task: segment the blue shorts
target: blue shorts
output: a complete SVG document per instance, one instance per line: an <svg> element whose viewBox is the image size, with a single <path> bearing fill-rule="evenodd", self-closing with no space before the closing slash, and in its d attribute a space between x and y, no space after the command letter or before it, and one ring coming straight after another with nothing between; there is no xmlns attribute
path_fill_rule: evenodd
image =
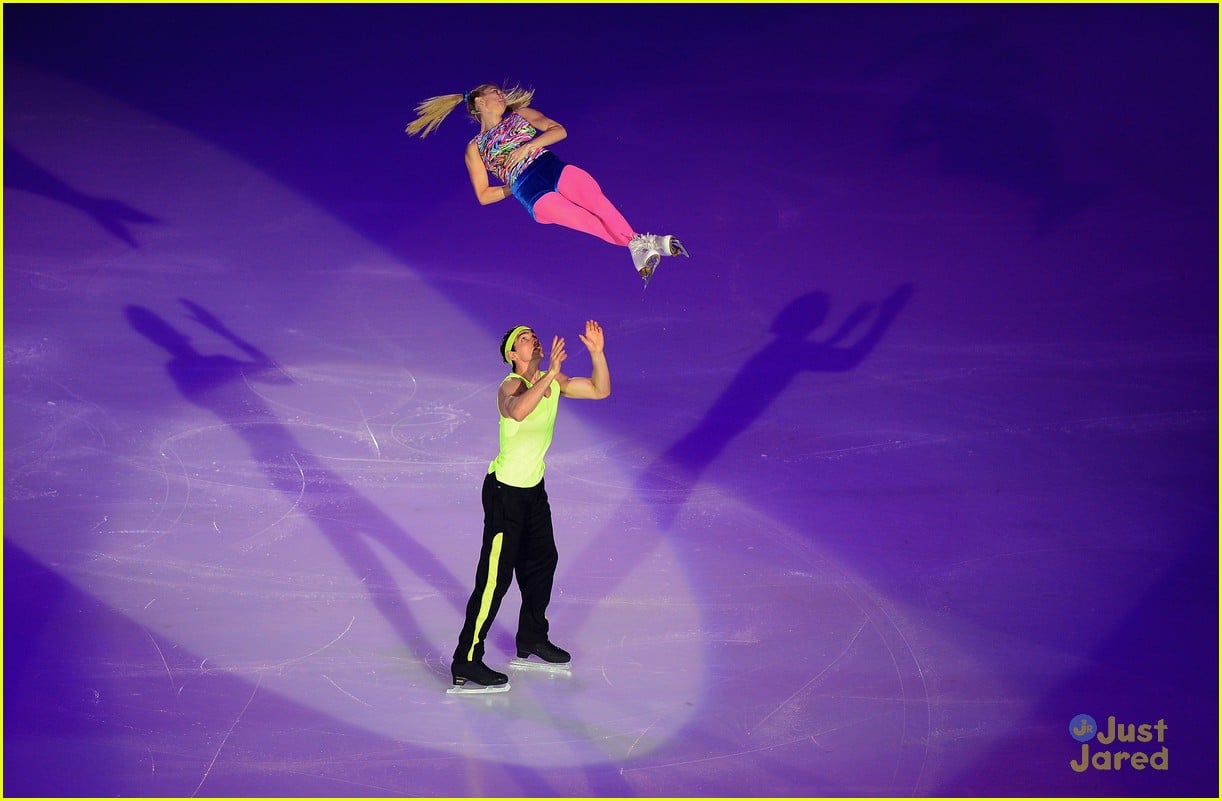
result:
<svg viewBox="0 0 1222 801"><path fill-rule="evenodd" d="M537 157L523 172L511 187L511 192L522 204L534 219L533 207L539 198L548 193L556 191L561 174L566 164L549 151Z"/></svg>

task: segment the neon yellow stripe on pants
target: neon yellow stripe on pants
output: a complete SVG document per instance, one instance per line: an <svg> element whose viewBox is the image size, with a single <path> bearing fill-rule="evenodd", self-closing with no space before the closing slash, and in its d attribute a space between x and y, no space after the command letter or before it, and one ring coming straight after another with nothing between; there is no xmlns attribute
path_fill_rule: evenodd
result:
<svg viewBox="0 0 1222 801"><path fill-rule="evenodd" d="M481 597L480 607L474 629L471 648L468 653L467 661L474 661L475 646L479 641L479 633L482 629L489 615L490 608L496 587L497 577L499 573L499 561L503 536L503 531L493 537L489 558L489 562L485 587Z"/></svg>

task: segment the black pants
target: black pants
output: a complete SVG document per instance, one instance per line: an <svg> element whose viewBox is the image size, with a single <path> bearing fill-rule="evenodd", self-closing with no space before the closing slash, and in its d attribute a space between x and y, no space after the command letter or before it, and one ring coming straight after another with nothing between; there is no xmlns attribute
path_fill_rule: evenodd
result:
<svg viewBox="0 0 1222 801"><path fill-rule="evenodd" d="M545 615L550 599L558 556L555 544L549 503L543 481L530 488L511 487L498 481L493 472L485 478L482 490L484 517L483 540L476 575L476 583L467 605L465 621L454 656L455 661L478 661L482 659L487 635L515 573L522 598L516 641L522 644L533 644L547 639L548 623Z"/></svg>

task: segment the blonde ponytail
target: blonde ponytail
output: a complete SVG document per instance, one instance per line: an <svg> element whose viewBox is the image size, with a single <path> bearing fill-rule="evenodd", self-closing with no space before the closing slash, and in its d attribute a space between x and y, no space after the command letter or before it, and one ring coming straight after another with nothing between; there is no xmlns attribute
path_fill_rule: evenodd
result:
<svg viewBox="0 0 1222 801"><path fill-rule="evenodd" d="M416 105L417 118L407 125L405 132L409 135L419 135L423 138L429 135L460 104L464 105L469 116L477 120L479 116L474 105L474 99L488 90L497 88L495 84L482 84L474 89L462 94L450 94L431 97ZM505 91L506 108L512 112L530 105L534 93L533 89L524 89L516 85Z"/></svg>
<svg viewBox="0 0 1222 801"><path fill-rule="evenodd" d="M419 135L423 138L428 136L451 112L456 107L464 101L465 94L449 94L431 97L423 101L416 106L417 117L407 125L405 132L409 135Z"/></svg>

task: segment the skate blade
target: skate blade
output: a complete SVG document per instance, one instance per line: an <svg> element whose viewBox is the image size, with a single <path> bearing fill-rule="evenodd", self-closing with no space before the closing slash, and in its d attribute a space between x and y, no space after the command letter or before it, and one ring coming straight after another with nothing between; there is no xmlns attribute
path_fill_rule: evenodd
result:
<svg viewBox="0 0 1222 801"><path fill-rule="evenodd" d="M452 686L446 690L446 694L459 695L478 695L504 693L510 691L510 683L490 686L478 685L456 685Z"/></svg>
<svg viewBox="0 0 1222 801"><path fill-rule="evenodd" d="M514 658L509 661L508 666L515 669L522 669L543 672L563 674L571 674L571 663L551 663L547 662L533 661L527 658Z"/></svg>
<svg viewBox="0 0 1222 801"><path fill-rule="evenodd" d="M650 284L657 273L657 268L656 266L651 269L649 269L648 274L643 274L642 276L644 283L644 287L642 291L643 294L649 288Z"/></svg>

